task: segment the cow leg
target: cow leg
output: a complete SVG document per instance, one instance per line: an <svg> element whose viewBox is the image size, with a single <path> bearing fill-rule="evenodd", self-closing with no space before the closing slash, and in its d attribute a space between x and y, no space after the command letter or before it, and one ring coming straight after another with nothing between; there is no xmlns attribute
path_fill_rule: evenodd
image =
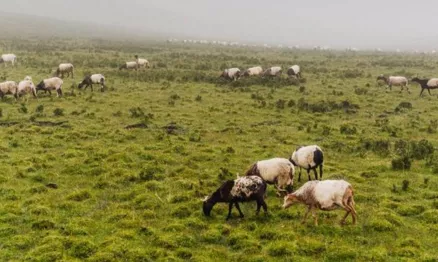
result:
<svg viewBox="0 0 438 262"><path fill-rule="evenodd" d="M231 214L232 208L234 204L235 203L231 202L229 204L229 210L226 220L229 220L231 218Z"/></svg>
<svg viewBox="0 0 438 262"><path fill-rule="evenodd" d="M244 216L244 215L241 210L239 205L238 202L235 202L235 205L239 212L241 218L245 217Z"/></svg>

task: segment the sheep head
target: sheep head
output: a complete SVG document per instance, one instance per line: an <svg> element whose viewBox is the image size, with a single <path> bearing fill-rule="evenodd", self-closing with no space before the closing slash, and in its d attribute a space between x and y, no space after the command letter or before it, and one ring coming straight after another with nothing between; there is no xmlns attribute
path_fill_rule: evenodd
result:
<svg viewBox="0 0 438 262"><path fill-rule="evenodd" d="M289 207L294 204L294 203L299 202L296 196L294 195L296 194L289 194L284 197L284 201L283 208L285 209Z"/></svg>

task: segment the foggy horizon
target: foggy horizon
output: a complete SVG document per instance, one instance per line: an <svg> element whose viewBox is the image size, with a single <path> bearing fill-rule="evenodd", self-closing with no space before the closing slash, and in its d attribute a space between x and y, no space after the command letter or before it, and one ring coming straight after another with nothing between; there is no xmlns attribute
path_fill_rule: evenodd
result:
<svg viewBox="0 0 438 262"><path fill-rule="evenodd" d="M403 3L394 0L384 1L351 2L347 0L340 0L333 2L319 0L299 1L291 1L281 0L273 2L254 0L250 1L244 0L238 2L225 0L218 2L206 0L194 0L180 1L170 0L150 1L113 1L93 0L89 1L79 0L73 1L47 0L41 1L23 0L3 1L2 6L3 12L37 16L68 21L79 21L109 26L115 26L137 31L142 34L160 35L167 38L185 38L200 39L276 45L297 45L309 47L318 46L336 48L353 47L363 49L372 49L376 48L429 51L438 48L438 33L433 29L438 23L434 9L438 6L438 2L427 0Z"/></svg>

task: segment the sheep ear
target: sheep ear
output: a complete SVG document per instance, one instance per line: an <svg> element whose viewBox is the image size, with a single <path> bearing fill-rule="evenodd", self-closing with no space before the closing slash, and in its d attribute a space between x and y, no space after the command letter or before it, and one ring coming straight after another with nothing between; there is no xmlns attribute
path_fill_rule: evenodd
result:
<svg viewBox="0 0 438 262"><path fill-rule="evenodd" d="M237 179L241 177L240 176L239 173L236 173L236 177Z"/></svg>
<svg viewBox="0 0 438 262"><path fill-rule="evenodd" d="M219 190L220 192L221 197L223 198L224 196L228 196L232 189L234 185L234 181L233 180L229 180L225 182L224 183Z"/></svg>

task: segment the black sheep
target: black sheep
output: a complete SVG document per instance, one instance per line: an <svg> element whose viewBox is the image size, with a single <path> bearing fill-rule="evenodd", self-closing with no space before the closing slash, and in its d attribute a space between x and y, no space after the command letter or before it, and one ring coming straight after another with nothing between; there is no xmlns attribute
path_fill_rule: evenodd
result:
<svg viewBox="0 0 438 262"><path fill-rule="evenodd" d="M246 176L244 177L240 177L235 180L229 180L223 183L221 187L214 192L211 197L206 198L203 203L203 211L206 216L210 216L211 211L216 203L221 202L225 203L229 203L229 210L227 220L231 217L231 211L234 204L239 212L241 218L245 217L242 212L238 203L240 202L257 201L257 215L259 212L261 207L263 207L265 213L267 213L267 206L264 200L264 197L267 185L260 177L256 176Z"/></svg>

